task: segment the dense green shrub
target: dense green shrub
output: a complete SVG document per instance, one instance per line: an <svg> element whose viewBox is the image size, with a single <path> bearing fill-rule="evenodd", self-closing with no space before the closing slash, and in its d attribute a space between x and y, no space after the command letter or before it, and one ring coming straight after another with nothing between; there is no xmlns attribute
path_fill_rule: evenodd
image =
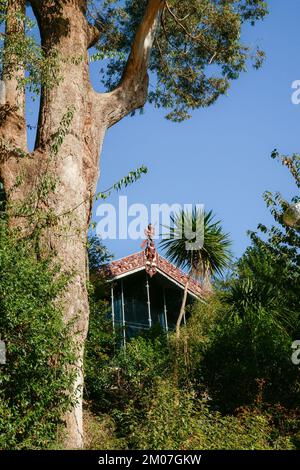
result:
<svg viewBox="0 0 300 470"><path fill-rule="evenodd" d="M171 380L157 379L147 390L144 394L143 409L138 413L135 401L131 400L127 405L123 412L127 424L128 432L127 437L132 447L136 449L154 449L152 450L165 449L174 450L183 448L185 442L192 433L192 420L194 404L193 395L186 391L176 389Z"/></svg>
<svg viewBox="0 0 300 470"><path fill-rule="evenodd" d="M258 392L258 382L262 387L262 402L270 404L280 404L292 410L300 406L300 383L299 370L291 361L291 345L300 335L300 299L299 292L300 270L300 240L299 231L285 225L283 215L289 204L280 193L265 192L264 199L275 221L271 228L259 223L257 232L250 232L251 245L237 262L232 276L223 284L215 327L211 330L204 357L199 363L201 374L198 380L208 386L214 402L224 410L229 411L241 405L253 403ZM298 188L300 187L300 159L297 154L290 157L281 157L274 151L271 158L277 158L290 172ZM291 202L296 202L299 197L295 197Z"/></svg>
<svg viewBox="0 0 300 470"><path fill-rule="evenodd" d="M107 318L108 308L107 302L95 298L95 292L93 286L90 286L90 316L88 337L86 342L84 370L85 372L85 399L93 402L93 408L103 411L110 408L110 402L113 398L112 394L110 393L113 381L113 378L111 373L110 362L115 353L117 338L113 331L111 319Z"/></svg>
<svg viewBox="0 0 300 470"><path fill-rule="evenodd" d="M113 331L109 302L110 289L105 279L100 276L98 268L111 258L99 240L92 239L89 247L90 275L89 295L90 313L89 329L85 352L85 399L91 404L94 411L106 412L123 405L133 396L138 400L140 390L145 388L155 377L159 377L163 369L167 370L169 366L168 359L169 350L167 342L160 329L154 327L148 332L135 338L127 344L126 352L120 347L122 334L121 328L116 327Z"/></svg>
<svg viewBox="0 0 300 470"><path fill-rule="evenodd" d="M237 416L223 416L219 413L212 411L205 401L197 399L194 392L186 390L177 390L171 380L158 380L145 395L143 414L138 412L135 401L130 401L122 412L124 416L123 426L126 422L128 446L135 449L170 450L224 449L229 450L239 449L244 450L268 450L280 448L285 449L294 448L289 437L272 438L273 429L268 416L262 414L256 409L246 409Z"/></svg>
<svg viewBox="0 0 300 470"><path fill-rule="evenodd" d="M263 383L263 401L267 403L280 403L290 406L299 405L299 371L291 362L291 349L292 339L281 326L274 319L271 313L263 309L255 310L246 310L242 318L235 311L230 315L224 315L223 319L216 326L200 367L202 372L201 378L207 386L214 401L223 411L231 411L240 406L254 403L258 393L258 383Z"/></svg>
<svg viewBox="0 0 300 470"><path fill-rule="evenodd" d="M169 350L164 337L151 339L138 336L127 343L126 351L118 346L118 333L113 334L111 320L106 317L108 307L103 302L101 311L99 302L97 302L98 309L93 307L91 311L90 324L85 357L85 373L86 399L92 403L94 409L103 412L125 406L128 401L134 399L136 403L145 395L145 390L152 385L154 380L162 375L164 370L170 372L168 361Z"/></svg>
<svg viewBox="0 0 300 470"><path fill-rule="evenodd" d="M123 389L126 388L128 394L135 396L139 395L139 391L151 387L155 380L164 376L170 372L170 365L169 346L164 335L160 337L152 339L140 336L133 339L126 345L126 351L121 350L113 362L119 366L122 372L122 380L124 384Z"/></svg>
<svg viewBox="0 0 300 470"><path fill-rule="evenodd" d="M84 398L92 404L94 409L102 411L110 408L110 400L114 399L111 393L112 379L109 365L116 352L116 345L118 342L119 333L113 331L112 321L109 315L109 309L110 287L106 281L101 275L99 270L100 266L107 263L111 258L107 250L97 237L90 237L88 245L88 250L90 277L90 281L88 286L89 292L89 301L90 311L88 336L86 342L84 363L85 381Z"/></svg>
<svg viewBox="0 0 300 470"><path fill-rule="evenodd" d="M92 413L90 409L86 408L83 413L84 431L84 448L87 450L125 450L128 448L126 439L117 437L116 434L115 424L112 418L109 414L99 415Z"/></svg>
<svg viewBox="0 0 300 470"><path fill-rule="evenodd" d="M292 435L298 422L294 417L293 429L289 430L274 420L272 410L265 410L257 400L252 406L241 408L238 412L228 415L215 411L216 399L211 402L204 392L205 387L199 387L196 380L182 380L180 388L175 387L173 379L172 342L167 343L164 337L153 339L138 337L127 344L126 352L122 350L102 369L98 369L98 375L102 377L103 394L110 398L106 402L102 401L98 403L98 428L97 435L101 434L106 442L113 448L152 449L157 450L162 449L187 450L204 449L293 449ZM195 334L199 339L199 359L209 345L204 338L204 329L211 334L214 330L207 317L202 324L203 336L199 335L200 326ZM189 347L196 352L196 338L190 337ZM118 382L112 371L118 366ZM95 438L97 448L102 448L99 439ZM285 419L282 411L280 419ZM257 384L254 380L256 391L257 398ZM199 368L195 366L194 374ZM207 307L207 313L212 307Z"/></svg>
<svg viewBox="0 0 300 470"><path fill-rule="evenodd" d="M5 341L7 349L7 360L5 365L0 365L0 449L45 448L55 440L58 426L64 413L71 406L71 399L67 392L71 386L73 378L68 366L73 360L73 348L68 338L68 328L63 323L58 303L54 302L62 291L68 280L66 276L60 274L58 267L53 267L50 260L37 261L29 241L19 240L8 232L5 224L1 221L0 226L0 338Z"/></svg>

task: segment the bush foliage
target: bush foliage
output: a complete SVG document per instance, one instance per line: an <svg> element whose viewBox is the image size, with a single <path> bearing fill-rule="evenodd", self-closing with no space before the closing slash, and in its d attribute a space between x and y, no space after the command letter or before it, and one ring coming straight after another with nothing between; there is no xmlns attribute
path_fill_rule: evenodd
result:
<svg viewBox="0 0 300 470"><path fill-rule="evenodd" d="M8 231L6 225L0 222L0 339L5 341L7 352L6 364L0 366L0 449L17 449L44 448L53 443L57 436L57 426L62 423L62 417L71 404L67 392L70 388L73 378L67 367L73 360L73 348L68 339L68 329L63 323L58 303L55 302L67 282L67 277L59 273L59 268L51 266L50 260L37 261L29 241L19 240Z"/></svg>

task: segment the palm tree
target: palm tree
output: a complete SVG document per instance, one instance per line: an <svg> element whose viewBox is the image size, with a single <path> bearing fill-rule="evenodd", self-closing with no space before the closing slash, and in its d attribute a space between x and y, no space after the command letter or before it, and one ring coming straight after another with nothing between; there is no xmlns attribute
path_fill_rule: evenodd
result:
<svg viewBox="0 0 300 470"><path fill-rule="evenodd" d="M224 233L220 221L213 221L214 217L212 211L206 212L194 207L192 211L188 211L182 210L178 213L171 216L171 225L168 229L168 238L161 241L160 245L165 251L167 258L178 267L188 272L188 279L186 283L180 311L176 325L176 339L179 340L180 334L180 328L185 310L189 284L191 278L201 281L206 290L211 289L211 276L219 275L229 266L230 256L230 242L228 234Z"/></svg>

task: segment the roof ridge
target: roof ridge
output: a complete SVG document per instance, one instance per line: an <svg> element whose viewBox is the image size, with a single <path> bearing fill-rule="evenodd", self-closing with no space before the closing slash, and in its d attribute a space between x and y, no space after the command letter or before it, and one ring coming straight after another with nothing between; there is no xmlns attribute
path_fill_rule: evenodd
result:
<svg viewBox="0 0 300 470"><path fill-rule="evenodd" d="M101 268L103 270L110 271L112 278L132 272L146 268L145 263L145 255L144 250L142 250L112 261ZM179 283L183 288L190 275L172 263L162 255L157 252L158 259L157 260L157 269L170 278L175 282ZM189 291L194 293L195 295L200 296L205 292L200 282L190 276L190 282Z"/></svg>
<svg viewBox="0 0 300 470"><path fill-rule="evenodd" d="M107 263L107 265L112 264L112 263L120 261L127 258L131 256L137 255L144 252L142 251L144 250L140 250L140 251L132 253L132 254L119 258L116 259L111 261L110 263Z"/></svg>

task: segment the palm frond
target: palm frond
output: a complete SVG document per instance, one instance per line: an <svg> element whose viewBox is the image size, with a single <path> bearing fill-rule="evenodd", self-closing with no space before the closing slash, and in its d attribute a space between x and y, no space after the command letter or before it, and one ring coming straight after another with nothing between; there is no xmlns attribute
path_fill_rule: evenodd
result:
<svg viewBox="0 0 300 470"><path fill-rule="evenodd" d="M230 258L230 247L231 243L228 234L224 233L220 221L214 221L214 216L212 211L206 212L194 207L192 211L182 211L170 217L171 223L168 229L168 238L163 239L160 244L165 253L166 257L179 268L187 270L191 276L205 279L205 277L213 275L219 275L229 266Z"/></svg>

